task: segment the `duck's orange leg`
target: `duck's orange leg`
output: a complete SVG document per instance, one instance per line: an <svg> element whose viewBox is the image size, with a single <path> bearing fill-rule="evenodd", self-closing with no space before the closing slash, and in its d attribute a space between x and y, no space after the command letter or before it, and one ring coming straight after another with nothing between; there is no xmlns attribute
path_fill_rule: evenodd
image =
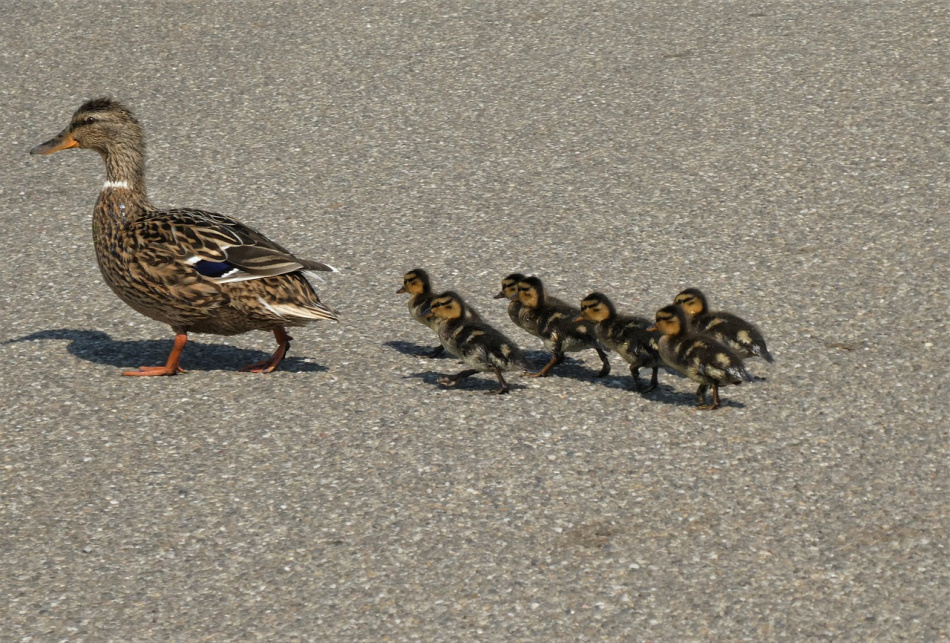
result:
<svg viewBox="0 0 950 643"><path fill-rule="evenodd" d="M287 334L283 327L278 327L273 331L278 344L278 348L271 357L266 360L245 366L241 370L246 372L261 373L269 373L275 370L285 356L290 346L290 342L293 338Z"/></svg>
<svg viewBox="0 0 950 643"><path fill-rule="evenodd" d="M177 333L175 339L174 344L165 366L156 366L150 367L144 366L134 371L123 372L124 376L171 376L186 372L179 365L179 360L182 352L187 342L187 333Z"/></svg>

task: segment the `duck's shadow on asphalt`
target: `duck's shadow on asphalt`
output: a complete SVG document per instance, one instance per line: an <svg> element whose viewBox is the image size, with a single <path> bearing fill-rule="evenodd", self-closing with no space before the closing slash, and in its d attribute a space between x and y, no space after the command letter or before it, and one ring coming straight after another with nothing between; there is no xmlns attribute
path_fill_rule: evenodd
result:
<svg viewBox="0 0 950 643"><path fill-rule="evenodd" d="M171 338L167 340L138 340L126 341L113 339L105 332L94 330L66 329L49 329L6 341L2 344L49 340L64 340L69 342L67 349L69 353L85 361L132 370L143 365L161 365L165 363L174 343ZM205 371L236 371L247 365L267 359L269 352L234 347L229 345L195 341L190 338L183 353L181 363L184 370ZM278 367L278 371L301 372L323 372L329 369L324 366L308 362L298 357L287 356Z"/></svg>

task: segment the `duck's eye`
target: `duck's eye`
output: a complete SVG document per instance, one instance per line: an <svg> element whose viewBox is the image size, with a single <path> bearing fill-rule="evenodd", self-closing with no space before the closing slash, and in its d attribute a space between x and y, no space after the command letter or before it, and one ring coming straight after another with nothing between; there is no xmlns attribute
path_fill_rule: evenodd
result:
<svg viewBox="0 0 950 643"><path fill-rule="evenodd" d="M97 121L96 117L90 116L83 120L83 124L86 125L90 125L96 123Z"/></svg>

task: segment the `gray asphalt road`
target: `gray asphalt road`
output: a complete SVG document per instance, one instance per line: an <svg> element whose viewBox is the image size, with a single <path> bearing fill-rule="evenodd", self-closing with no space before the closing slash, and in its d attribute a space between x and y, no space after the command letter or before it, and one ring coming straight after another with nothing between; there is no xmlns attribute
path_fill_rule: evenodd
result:
<svg viewBox="0 0 950 643"><path fill-rule="evenodd" d="M452 2L7 3L0 21L0 237L0 390L0 638L6 641L408 641L946 640L950 600L948 448L948 246L948 89L950 8L943 1L792 2ZM100 280L91 245L90 216L104 172L98 155L84 150L31 159L26 151L61 130L80 102L103 93L133 107L149 133L149 194L158 205L201 207L239 217L303 255L343 268L318 288L345 320L296 331L290 360L270 377L234 372L273 350L270 335L196 336L183 357L186 376L122 379L121 370L164 362L171 331L123 306ZM596 381L597 355L579 354L548 380L517 378L507 398L481 394L495 383L484 375L456 390L441 390L436 375L457 369L453 360L421 357L434 341L395 294L404 270L427 267L440 287L456 289L541 362L540 344L513 328L493 294L508 271L536 273L562 298L577 300L595 288L608 293L626 310L649 316L685 286L699 286L720 306L760 323L778 363L749 365L764 381L723 391L727 406L713 414L692 411L693 383L665 372L656 394L631 393L616 355L613 376Z"/></svg>

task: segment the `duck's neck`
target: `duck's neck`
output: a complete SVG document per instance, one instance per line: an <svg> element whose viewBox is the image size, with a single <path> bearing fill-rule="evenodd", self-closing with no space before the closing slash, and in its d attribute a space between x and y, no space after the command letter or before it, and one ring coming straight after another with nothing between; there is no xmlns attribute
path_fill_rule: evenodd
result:
<svg viewBox="0 0 950 643"><path fill-rule="evenodd" d="M136 147L123 147L101 152L106 168L106 177L97 204L97 214L117 222L130 222L152 208L147 197L144 175L144 152Z"/></svg>

